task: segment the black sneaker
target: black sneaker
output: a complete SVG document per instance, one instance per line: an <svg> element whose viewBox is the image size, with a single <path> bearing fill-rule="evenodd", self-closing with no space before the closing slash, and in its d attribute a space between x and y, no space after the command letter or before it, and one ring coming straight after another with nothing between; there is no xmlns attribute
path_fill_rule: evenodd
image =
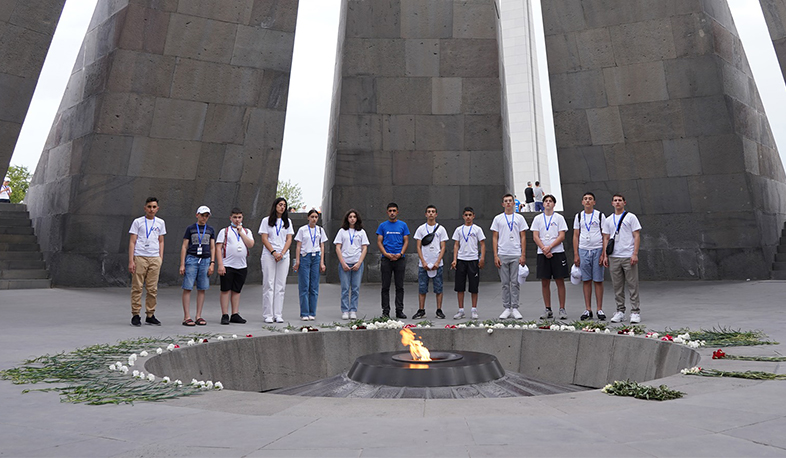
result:
<svg viewBox="0 0 786 458"><path fill-rule="evenodd" d="M145 318L145 323L149 325L153 325L160 326L161 324L161 322L153 315Z"/></svg>
<svg viewBox="0 0 786 458"><path fill-rule="evenodd" d="M233 313L229 319L229 322L232 323L244 324L248 321L244 319L238 314L236 312L234 315Z"/></svg>
<svg viewBox="0 0 786 458"><path fill-rule="evenodd" d="M445 316L442 310L441 309L437 309L436 312L436 317L440 319L445 319Z"/></svg>
<svg viewBox="0 0 786 458"><path fill-rule="evenodd" d="M224 314L221 316L220 323L222 325L227 325L230 323L230 319L228 314Z"/></svg>
<svg viewBox="0 0 786 458"><path fill-rule="evenodd" d="M395 316L396 316L397 319L407 319L407 316L402 312L397 311Z"/></svg>
<svg viewBox="0 0 786 458"><path fill-rule="evenodd" d="M135 326L141 326L141 319L139 315L133 315L131 322L132 325Z"/></svg>
<svg viewBox="0 0 786 458"><path fill-rule="evenodd" d="M598 310L597 313L597 319L600 321L604 321L606 320L606 316L604 312L602 310Z"/></svg>
<svg viewBox="0 0 786 458"><path fill-rule="evenodd" d="M425 310L423 309L418 309L418 310L412 317L412 319L416 319L420 318L425 317Z"/></svg>
<svg viewBox="0 0 786 458"><path fill-rule="evenodd" d="M582 314L580 318L580 320L584 321L585 320L592 319L593 315L593 313L589 310L585 310Z"/></svg>
<svg viewBox="0 0 786 458"><path fill-rule="evenodd" d="M381 317L386 319L390 319L390 316L388 312L383 312L381 316Z"/></svg>

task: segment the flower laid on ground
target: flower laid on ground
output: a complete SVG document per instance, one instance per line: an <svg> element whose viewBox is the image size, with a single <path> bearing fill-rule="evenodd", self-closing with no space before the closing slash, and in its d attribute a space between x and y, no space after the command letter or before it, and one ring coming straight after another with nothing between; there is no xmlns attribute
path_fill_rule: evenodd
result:
<svg viewBox="0 0 786 458"><path fill-rule="evenodd" d="M709 377L727 377L757 380L786 380L786 374L778 374L770 372L758 371L746 371L742 372L734 371L725 371L713 369L705 369L694 367L689 370L685 368L681 373L688 375L693 375Z"/></svg>
<svg viewBox="0 0 786 458"><path fill-rule="evenodd" d="M249 338L253 337L253 335L251 334L247 334L246 337Z"/></svg>
<svg viewBox="0 0 786 458"><path fill-rule="evenodd" d="M176 347L175 344L171 344L171 343L167 346L167 350L169 351L173 351Z"/></svg>
<svg viewBox="0 0 786 458"><path fill-rule="evenodd" d="M140 352L139 356L143 357L147 357L148 356L148 352L143 350L143 351Z"/></svg>
<svg viewBox="0 0 786 458"><path fill-rule="evenodd" d="M697 374L701 372L702 368L698 366L693 366L695 367L682 369L680 372L685 375L692 374Z"/></svg>
<svg viewBox="0 0 786 458"><path fill-rule="evenodd" d="M150 383L151 382L155 381L155 375L151 373L147 375L147 379Z"/></svg>
<svg viewBox="0 0 786 458"><path fill-rule="evenodd" d="M726 355L727 354L720 349L717 350L712 353L712 359L723 359Z"/></svg>
<svg viewBox="0 0 786 458"><path fill-rule="evenodd" d="M156 354L160 355L161 354L163 353L162 347L161 349L160 347L156 349Z"/></svg>
<svg viewBox="0 0 786 458"><path fill-rule="evenodd" d="M215 383L214 388L215 389L221 391L219 390L223 390L223 385L220 381Z"/></svg>
<svg viewBox="0 0 786 458"><path fill-rule="evenodd" d="M778 342L767 340L767 336L761 331L748 331L736 330L722 327L718 328L714 328L710 330L701 329L697 331L691 331L687 329L671 330L667 330L665 333L674 335L689 334L691 340L704 342L705 345L726 347L733 346L767 345L778 344Z"/></svg>
<svg viewBox="0 0 786 458"><path fill-rule="evenodd" d="M495 331L491 328L488 328L488 331L487 329L488 334L494 333L492 332Z"/></svg>
<svg viewBox="0 0 786 458"><path fill-rule="evenodd" d="M649 338L658 339L660 335L659 333L650 331L645 334L645 338Z"/></svg>
<svg viewBox="0 0 786 458"><path fill-rule="evenodd" d="M448 329L457 329L457 326L455 325L445 325L445 328Z"/></svg>
<svg viewBox="0 0 786 458"><path fill-rule="evenodd" d="M203 343L207 343L208 341L208 339L203 339L202 341Z"/></svg>
<svg viewBox="0 0 786 458"><path fill-rule="evenodd" d="M171 380L170 377L166 376L162 378L162 383L170 383Z"/></svg>
<svg viewBox="0 0 786 458"><path fill-rule="evenodd" d="M311 326L302 326L300 329L301 332L314 332L319 331L319 329L315 327Z"/></svg>
<svg viewBox="0 0 786 458"><path fill-rule="evenodd" d="M193 340L189 340L187 343L187 346L192 346L196 344L197 343Z"/></svg>
<svg viewBox="0 0 786 458"><path fill-rule="evenodd" d="M117 370L117 366L113 363L114 364L109 365L109 369L110 371L114 371Z"/></svg>
<svg viewBox="0 0 786 458"><path fill-rule="evenodd" d="M219 336L218 335L217 340L221 341L225 339L224 338L223 336Z"/></svg>
<svg viewBox="0 0 786 458"><path fill-rule="evenodd" d="M213 382L211 381L207 381L204 386L205 386L205 388L209 390L209 389L213 389Z"/></svg>
<svg viewBox="0 0 786 458"><path fill-rule="evenodd" d="M685 394L679 391L670 389L665 385L661 385L657 387L643 385L631 380L615 381L611 384L607 384L602 390L602 392L610 395L634 397L638 399L653 400L661 401L680 398Z"/></svg>
<svg viewBox="0 0 786 458"><path fill-rule="evenodd" d="M663 341L673 341L673 337L671 335L667 334L660 339Z"/></svg>
<svg viewBox="0 0 786 458"><path fill-rule="evenodd" d="M414 328L417 326L414 324L406 324L406 325L402 327L405 329Z"/></svg>

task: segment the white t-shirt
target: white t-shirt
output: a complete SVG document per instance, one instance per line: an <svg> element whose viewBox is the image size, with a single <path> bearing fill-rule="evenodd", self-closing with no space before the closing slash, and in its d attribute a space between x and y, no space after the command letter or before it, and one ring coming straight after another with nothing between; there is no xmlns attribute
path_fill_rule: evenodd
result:
<svg viewBox="0 0 786 458"><path fill-rule="evenodd" d="M593 213L589 215L582 211L577 214L574 218L573 230L579 230L579 249L588 250L593 250L602 248L603 241L601 232L603 223L606 219L602 212L593 209Z"/></svg>
<svg viewBox="0 0 786 458"><path fill-rule="evenodd" d="M522 215L515 213L509 216L503 212L494 218L491 227L491 231L498 233L497 256L512 256L521 257L522 251L520 233L530 229Z"/></svg>
<svg viewBox="0 0 786 458"><path fill-rule="evenodd" d="M269 217L265 217L262 221L258 233L261 234L267 234L270 243L274 250L281 252L286 242L287 235L294 234L293 226L291 220L288 228L283 227L283 220L279 217L273 227L268 225ZM266 252L271 253L267 250L263 248L262 255ZM282 253L285 257L289 253Z"/></svg>
<svg viewBox="0 0 786 458"><path fill-rule="evenodd" d="M166 229L164 220L156 217L152 220L148 220L144 215L134 220L129 230L129 234L137 234L137 239L134 250L134 256L151 257L155 257L160 256L159 237L166 234Z"/></svg>
<svg viewBox="0 0 786 458"><path fill-rule="evenodd" d="M216 244L225 244L218 253L219 257L223 255L223 266L237 269L242 269L247 268L247 263L248 249L244 241L235 228L230 228L228 239L226 236L226 228L222 228L219 232L216 239ZM242 228L246 235L253 237L251 230L247 228ZM221 252L225 250L225 255Z"/></svg>
<svg viewBox="0 0 786 458"><path fill-rule="evenodd" d="M486 238L483 231L479 226L473 224L470 226L462 225L455 229L451 240L459 241L459 249L457 255L457 260L470 261L479 260L479 242L483 241Z"/></svg>
<svg viewBox="0 0 786 458"><path fill-rule="evenodd" d="M561 214L555 212L551 216L547 216L543 213L538 214L534 219L530 230L533 232L538 232L538 235L544 245L549 246L557 239L562 231L566 232L568 229L567 224L564 218ZM550 251L553 253L559 253L564 252L564 247L561 242ZM542 248L538 247L537 254L543 254Z"/></svg>
<svg viewBox="0 0 786 458"><path fill-rule="evenodd" d="M10 199L11 188L8 186L1 184L0 185L0 199Z"/></svg>
<svg viewBox="0 0 786 458"><path fill-rule="evenodd" d="M629 258L633 255L634 247L633 231L641 231L641 226L639 221L635 214L628 211L621 224L619 235L615 237L616 227L622 215L613 214L605 220L602 230L603 234L609 234L611 238L615 238L614 250L610 257L623 258Z"/></svg>
<svg viewBox="0 0 786 458"><path fill-rule="evenodd" d="M362 251L362 246L369 246L369 240L365 231L365 230L356 231L353 229L346 230L342 228L338 232L333 243L337 245L340 244L342 256L346 264L353 265L359 261Z"/></svg>
<svg viewBox="0 0 786 458"><path fill-rule="evenodd" d="M300 252L301 256L304 255L316 252L320 252L320 244L329 240L323 228L316 226L312 230L308 224L299 228L299 229L293 240L301 242L301 248Z"/></svg>
<svg viewBox="0 0 786 458"><path fill-rule="evenodd" d="M415 233L414 238L416 240L421 240L427 235L436 231L435 235L432 241L429 245L420 247L423 257L428 264L435 264L439 256L441 249L441 242L445 242L449 239L446 231L442 225L436 226L429 226L425 222L423 225L419 226ZM439 266L443 266L445 260L440 260ZM419 259L419 267L425 267Z"/></svg>

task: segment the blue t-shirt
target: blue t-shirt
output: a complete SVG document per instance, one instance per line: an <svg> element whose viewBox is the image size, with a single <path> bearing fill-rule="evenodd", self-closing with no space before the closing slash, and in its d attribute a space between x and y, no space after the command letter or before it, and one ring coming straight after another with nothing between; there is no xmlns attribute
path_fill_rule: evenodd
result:
<svg viewBox="0 0 786 458"><path fill-rule="evenodd" d="M203 226L197 227L197 223L195 223L187 227L183 238L190 241L187 248L187 254L203 258L210 258L210 241L215 239L215 234L214 229L210 226ZM201 254L197 254L198 248L201 244L202 247Z"/></svg>
<svg viewBox="0 0 786 458"><path fill-rule="evenodd" d="M379 235L383 235L383 241L382 243L387 253L393 254L397 254L401 252L403 245L403 237L411 234L406 224L402 220L398 220L395 222L386 221L380 224L376 232Z"/></svg>

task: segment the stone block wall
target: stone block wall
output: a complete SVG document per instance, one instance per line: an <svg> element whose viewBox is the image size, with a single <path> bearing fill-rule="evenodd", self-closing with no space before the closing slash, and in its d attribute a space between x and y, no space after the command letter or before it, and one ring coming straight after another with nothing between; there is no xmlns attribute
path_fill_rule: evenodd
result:
<svg viewBox="0 0 786 458"><path fill-rule="evenodd" d="M209 223L218 229L226 224L232 206L243 208L247 226L255 229L269 210L275 192L281 149L298 1L235 0L219 2L188 0L99 0L30 189L29 208L55 284L74 286L127 285L128 228L134 218L142 215L145 198L157 195L168 231L161 284L177 284L180 246L185 228L194 221L196 207L207 204L214 213ZM258 246L249 258L259 254Z"/></svg>
<svg viewBox="0 0 786 458"><path fill-rule="evenodd" d="M782 73L786 82L786 1L782 0L759 0L769 32Z"/></svg>
<svg viewBox="0 0 786 458"><path fill-rule="evenodd" d="M328 232L335 235L346 211L353 207L360 212L371 243L366 268L368 280L379 280L379 257L375 233L378 224L386 219L386 203L393 201L400 206L400 219L407 223L412 234L425 220L425 207L431 203L438 208L440 222L450 234L461 222L462 209L467 206L475 207L476 221L490 237L488 229L493 216L501 211L501 196L511 190L510 151L504 148L498 34L498 11L493 0L456 1L452 0L344 0L342 4L342 17L325 181L323 209ZM415 280L417 265L416 255L411 255L407 265L408 279ZM327 278L336 282L335 259L331 252ZM415 243L411 238L408 253L415 253ZM484 273L488 278L496 273L487 268Z"/></svg>
<svg viewBox="0 0 786 458"><path fill-rule="evenodd" d="M0 4L0 180L5 176L35 89L43 64L64 5L65 0L3 0Z"/></svg>
<svg viewBox="0 0 786 458"><path fill-rule="evenodd" d="M752 74L725 0L699 0L656 2L641 0L555 0L544 3L543 10L557 143L566 216L579 212L582 193L590 190L597 195L599 209L609 214L612 193L621 192L626 196L629 210L637 214L642 222L641 275L645 280L769 278L778 232L786 217L786 178Z"/></svg>

